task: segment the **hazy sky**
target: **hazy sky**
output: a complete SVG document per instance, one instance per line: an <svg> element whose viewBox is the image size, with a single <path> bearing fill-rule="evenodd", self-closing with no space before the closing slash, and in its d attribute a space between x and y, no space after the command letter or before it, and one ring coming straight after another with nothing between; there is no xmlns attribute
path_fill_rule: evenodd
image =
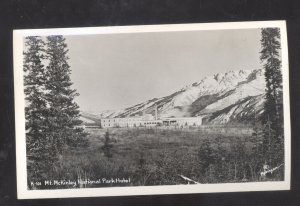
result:
<svg viewBox="0 0 300 206"><path fill-rule="evenodd" d="M122 34L113 34L66 36L69 52L68 54L70 58L69 62L72 70L72 76L73 86L81 95L75 99L79 105L81 110L90 110L99 111L109 109L116 109L134 105L152 98L165 96L180 89L184 86L200 80L205 76L227 71L232 70L260 68L259 54L260 46L260 29L246 29L244 30L191 31L184 32L150 33Z"/></svg>

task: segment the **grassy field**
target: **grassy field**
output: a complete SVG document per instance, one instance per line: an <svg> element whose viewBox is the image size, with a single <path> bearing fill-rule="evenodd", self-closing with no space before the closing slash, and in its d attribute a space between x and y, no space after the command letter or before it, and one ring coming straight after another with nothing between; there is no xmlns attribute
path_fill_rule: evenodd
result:
<svg viewBox="0 0 300 206"><path fill-rule="evenodd" d="M253 140L251 135L253 131L249 128L219 127L169 128L162 128L121 128L99 129L87 129L89 142L89 147L73 149L69 147L60 158L58 163L54 168L54 174L51 176L58 180L69 180L74 181L83 180L82 184L72 185L60 185L61 188L78 187L134 186L147 185L164 185L185 184L189 183L180 176L184 176L201 183L241 182L248 181L259 181L259 173L262 167L258 154L254 149L259 140ZM109 137L105 148L105 133L108 132ZM91 182L83 182L88 179Z"/></svg>

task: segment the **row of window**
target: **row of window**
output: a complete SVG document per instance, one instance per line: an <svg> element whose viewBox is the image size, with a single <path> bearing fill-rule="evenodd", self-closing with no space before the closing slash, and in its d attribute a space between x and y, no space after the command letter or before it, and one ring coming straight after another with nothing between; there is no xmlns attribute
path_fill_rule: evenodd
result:
<svg viewBox="0 0 300 206"><path fill-rule="evenodd" d="M135 123L133 124L124 124L118 125L114 124L110 125L111 124L103 124L103 127L118 126L135 126L140 125L141 127L142 123ZM194 122L181 122L180 126L181 125L183 124L188 125L196 125L196 123ZM158 122L145 122L144 125L154 125L158 124ZM171 122L168 124L175 125L175 124L178 125L180 124L177 122ZM164 123L166 123L165 121Z"/></svg>
<svg viewBox="0 0 300 206"><path fill-rule="evenodd" d="M126 121L124 122L129 121L137 121L137 119L110 119L106 120L104 119L101 121L106 122L122 122ZM191 122L195 122L195 119L193 118L189 119L179 119L175 120L169 119L164 121L180 121ZM201 119L196 120L200 122L202 119Z"/></svg>
<svg viewBox="0 0 300 206"><path fill-rule="evenodd" d="M115 120L117 119L113 119L111 120L103 120L103 122L117 122L115 121L119 122L123 122L126 121L124 122L129 121L136 121L136 119L119 119Z"/></svg>
<svg viewBox="0 0 300 206"><path fill-rule="evenodd" d="M146 122L143 124L157 124L157 122Z"/></svg>

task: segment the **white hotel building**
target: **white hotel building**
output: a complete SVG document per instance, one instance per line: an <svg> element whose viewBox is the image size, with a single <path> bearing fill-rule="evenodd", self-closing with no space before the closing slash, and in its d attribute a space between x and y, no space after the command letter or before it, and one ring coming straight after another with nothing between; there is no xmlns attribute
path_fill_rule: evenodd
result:
<svg viewBox="0 0 300 206"><path fill-rule="evenodd" d="M195 117L167 118L163 118L155 120L155 119L150 120L146 120L142 117L130 117L126 118L109 118L101 119L101 126L102 128L125 127L144 127L163 126L161 125L168 126L198 126L202 125L202 118L200 117Z"/></svg>
<svg viewBox="0 0 300 206"><path fill-rule="evenodd" d="M198 126L202 125L202 117L183 117L175 118L177 117L167 118L158 118L157 112L157 108L155 108L155 116L154 116L150 114L145 114L142 116L135 117L115 118L105 118L101 119L101 127L104 128L111 128L116 127L114 128L123 127L143 127L164 126Z"/></svg>

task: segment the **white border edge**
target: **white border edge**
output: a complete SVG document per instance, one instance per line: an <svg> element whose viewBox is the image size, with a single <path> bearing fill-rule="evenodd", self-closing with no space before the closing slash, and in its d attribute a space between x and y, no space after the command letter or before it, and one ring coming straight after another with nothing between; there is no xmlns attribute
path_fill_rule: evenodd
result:
<svg viewBox="0 0 300 206"><path fill-rule="evenodd" d="M223 192L238 192L261 191L290 190L291 160L291 138L290 115L289 81L288 58L286 22L283 19L278 21L241 22L186 24L156 25L127 26L99 27L44 29L14 30L13 35L14 73L15 110L16 146L17 185L18 199L53 198L82 197L117 196L144 195L181 194ZM26 150L25 137L25 123L23 83L23 71L23 66L22 54L23 50L23 37L33 35L78 35L101 34L126 33L159 32L182 31L211 30L266 28L268 27L279 27L281 35L282 57L282 66L284 102L284 122L285 144L285 180L280 182L262 182L240 183L229 183L211 184L189 185L155 186L123 187L99 188L75 189L39 190L27 190Z"/></svg>
<svg viewBox="0 0 300 206"><path fill-rule="evenodd" d="M289 189L290 187L291 175L291 132L290 103L290 99L289 78L289 72L288 51L288 43L287 34L286 23L287 22L283 21L280 28L281 40L281 44L282 50L281 48L282 56L282 65L283 87L283 99L284 105L283 103L284 115L284 125L285 147L284 151L285 155L285 180L287 180L289 184Z"/></svg>
<svg viewBox="0 0 300 206"><path fill-rule="evenodd" d="M14 93L15 115L15 132L16 138L15 136L16 144L16 160L17 188L17 192L18 198L21 197L24 192L24 186L27 191L27 184L26 179L27 181L26 158L26 149L25 128L25 120L24 101L25 95L24 97L23 74L23 35L18 31L13 31L13 53L14 59L13 57L14 73ZM17 71L21 69L21 72Z"/></svg>

